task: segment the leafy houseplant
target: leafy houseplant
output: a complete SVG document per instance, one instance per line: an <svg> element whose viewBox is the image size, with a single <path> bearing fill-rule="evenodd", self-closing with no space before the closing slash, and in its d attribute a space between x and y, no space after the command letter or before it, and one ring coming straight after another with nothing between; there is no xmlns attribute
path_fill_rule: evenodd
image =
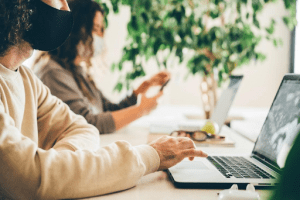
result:
<svg viewBox="0 0 300 200"><path fill-rule="evenodd" d="M124 83L128 87L135 78L145 75L144 63L154 57L159 67L169 68L169 61L172 56L177 57L179 63L187 62L186 66L189 70L190 74L200 74L202 77L201 89L206 117L209 118L211 112L217 100L216 89L237 68L249 63L253 59L263 61L266 57L263 52L259 52L255 49L264 37L276 46L282 43L281 39L273 36L277 22L275 19L271 19L268 27L262 27L258 18L259 13L264 10L266 5L278 1L276 0L161 0L110 0L112 10L117 13L121 4L129 6L131 11L131 19L127 26L128 32L127 44L123 50L123 55L119 63L113 65L111 69L122 71L124 62L132 63L132 70L127 72L126 76L122 77L115 87L116 90L122 90ZM282 0L289 15L283 17L283 21L291 31L296 24L296 0ZM183 53L188 51L191 56L187 56ZM105 4L106 11L110 9Z"/></svg>

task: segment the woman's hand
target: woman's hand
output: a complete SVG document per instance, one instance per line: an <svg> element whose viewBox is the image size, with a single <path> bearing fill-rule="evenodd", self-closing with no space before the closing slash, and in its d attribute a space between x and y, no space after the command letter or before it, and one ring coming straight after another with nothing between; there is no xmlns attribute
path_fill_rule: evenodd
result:
<svg viewBox="0 0 300 200"><path fill-rule="evenodd" d="M157 100L163 93L162 91L160 92L155 96L150 98L147 98L144 92L141 96L141 98L140 102L139 107L143 115L149 114L151 111L157 107Z"/></svg>
<svg viewBox="0 0 300 200"><path fill-rule="evenodd" d="M170 79L170 73L166 71L161 71L163 72L160 72L151 77L150 79L143 82L134 92L136 95L145 93L151 86L155 86L162 85L167 81Z"/></svg>

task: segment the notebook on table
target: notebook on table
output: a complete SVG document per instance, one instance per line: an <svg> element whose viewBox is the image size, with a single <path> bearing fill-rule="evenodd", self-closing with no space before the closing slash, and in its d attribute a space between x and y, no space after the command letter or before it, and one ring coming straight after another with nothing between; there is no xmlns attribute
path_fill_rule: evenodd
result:
<svg viewBox="0 0 300 200"><path fill-rule="evenodd" d="M257 187L271 187L278 184L281 172L285 162L286 157L300 129L298 121L300 114L300 75L290 74L286 74L283 79L269 111L251 154L248 156L236 156L216 155L205 158L199 158L194 161L185 160L167 170L170 177L175 186L181 188L229 188L233 184L238 184L239 188L245 188L247 184L251 183Z"/></svg>
<svg viewBox="0 0 300 200"><path fill-rule="evenodd" d="M228 136L228 134L223 133L228 131L223 130L225 129L223 128L221 133L219 134L225 136L225 138L221 140L208 139L204 141L194 141L196 147L234 147L235 145L235 140ZM150 143L164 135L162 134L148 134L147 139L147 143ZM231 130L228 128L227 128L227 129Z"/></svg>

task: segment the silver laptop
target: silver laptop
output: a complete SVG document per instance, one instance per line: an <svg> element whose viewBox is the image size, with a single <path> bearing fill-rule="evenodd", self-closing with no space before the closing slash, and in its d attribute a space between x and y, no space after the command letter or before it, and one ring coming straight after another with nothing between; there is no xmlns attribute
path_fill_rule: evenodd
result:
<svg viewBox="0 0 300 200"><path fill-rule="evenodd" d="M243 76L242 75L238 76L233 76L233 75L229 77L230 81L228 87L224 90L223 91L214 109L213 113L211 117L211 120L217 123L219 128L219 133L221 129L227 118L227 116L237 92L243 78ZM175 130L184 130L189 131L200 130L203 126L205 124L206 120L190 120L186 121L183 121L175 124L172 121L169 125L168 122L163 121L163 122L152 123L150 126L149 132L152 133L166 133L168 134Z"/></svg>
<svg viewBox="0 0 300 200"><path fill-rule="evenodd" d="M175 186L181 188L228 188L233 184L238 184L239 188L245 188L248 183L251 183L258 187L267 187L274 186L278 183L280 175L285 162L286 157L300 129L298 121L300 114L300 75L290 74L286 74L283 79L270 109L252 152L250 156L210 156L207 158L199 158L192 162L185 160L173 167L167 170Z"/></svg>

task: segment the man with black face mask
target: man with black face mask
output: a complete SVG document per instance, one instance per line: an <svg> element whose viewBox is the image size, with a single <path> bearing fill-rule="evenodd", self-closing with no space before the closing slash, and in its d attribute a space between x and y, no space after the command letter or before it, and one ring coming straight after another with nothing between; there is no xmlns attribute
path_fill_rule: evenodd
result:
<svg viewBox="0 0 300 200"><path fill-rule="evenodd" d="M161 170L171 167L186 157L192 159L196 156L207 156L204 152L195 149L194 143L189 138L181 138L163 137L148 145L132 146L124 141L119 141L101 148L98 130L93 126L88 124L83 117L74 114L62 101L51 95L48 88L26 67L21 66L24 60L31 56L33 49L50 50L59 46L68 36L72 27L72 15L65 0L0 0L0 135L0 199L72 199L99 195L129 188L135 185L142 176L157 170Z"/></svg>

